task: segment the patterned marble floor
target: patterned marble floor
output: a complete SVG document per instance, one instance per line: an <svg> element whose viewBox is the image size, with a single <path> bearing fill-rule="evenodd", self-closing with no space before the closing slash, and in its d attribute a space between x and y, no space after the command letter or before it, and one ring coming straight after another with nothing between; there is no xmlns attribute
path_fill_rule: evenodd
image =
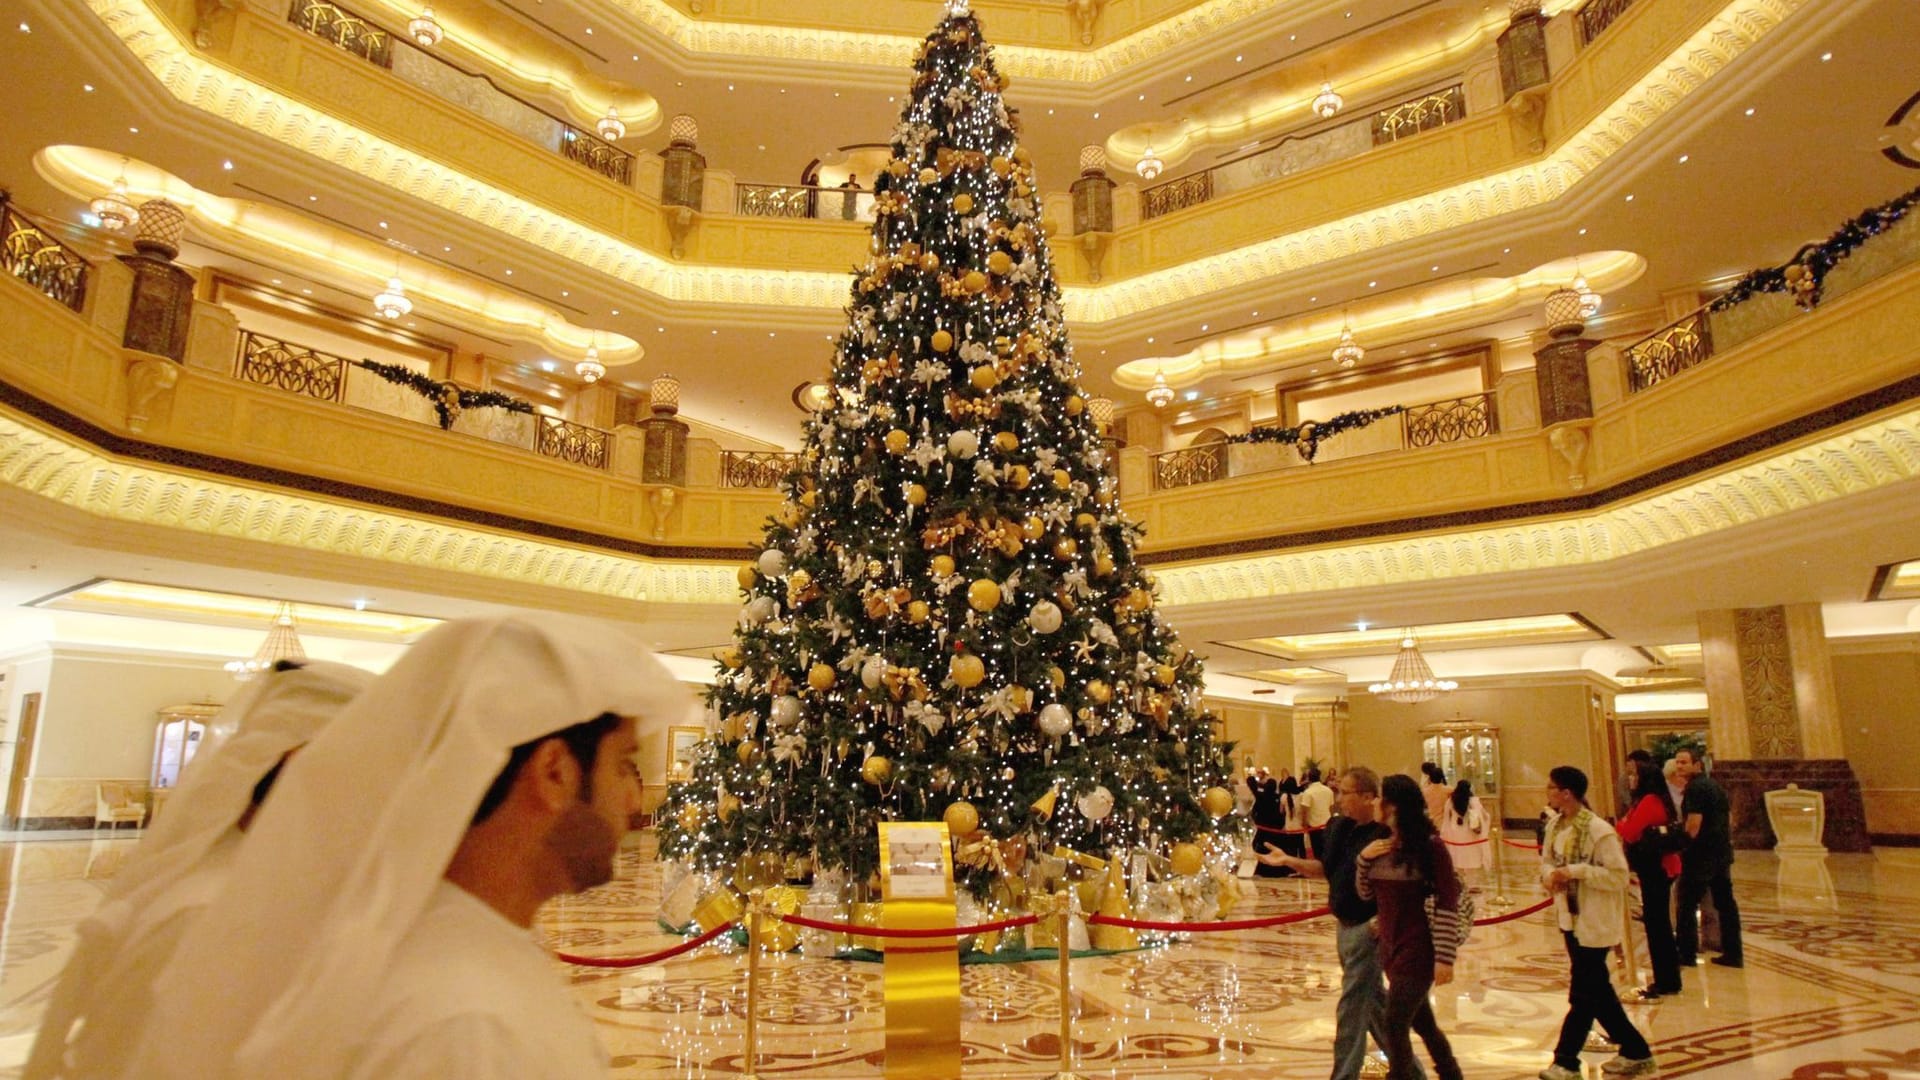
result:
<svg viewBox="0 0 1920 1080"><path fill-rule="evenodd" d="M1735 871L1748 937L1746 969L1692 968L1684 996L1629 1008L1662 1061L1660 1075L1763 1080L1891 1080L1920 1077L1920 852L1884 850L1877 855L1790 861L1744 852ZM1074 961L1075 1051L1087 1077L1319 1079L1327 1074L1338 975L1329 922L1316 920L1276 930L1212 935L1150 951ZM716 945L653 967L627 971L568 968L581 1003L598 1021L620 1080L741 1075L745 957ZM1565 953L1544 915L1475 931L1454 984L1435 995L1438 1016L1474 1080L1531 1077L1545 1064L1564 1007ZM135 839L0 843L5 908L0 921L0 1077L15 1075L51 980L71 945L71 932ZM767 961L762 1010L761 1077L878 1078L884 1073L881 966L788 956ZM969 1077L1047 1078L1057 1063L1058 989L1053 962L963 968L965 1074ZM616 884L550 907L540 931L556 949L616 955L653 951L675 941L652 923L660 875L643 837L624 856ZM1280 913L1319 904L1318 885L1264 880L1243 912ZM1517 899L1535 895L1516 859L1505 891ZM1603 1054L1588 1055L1588 1073L1597 1077Z"/></svg>

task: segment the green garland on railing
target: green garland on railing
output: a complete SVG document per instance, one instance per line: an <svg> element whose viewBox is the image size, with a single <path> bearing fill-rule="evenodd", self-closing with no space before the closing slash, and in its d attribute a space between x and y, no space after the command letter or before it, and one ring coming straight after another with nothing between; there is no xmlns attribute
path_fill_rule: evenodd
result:
<svg viewBox="0 0 1920 1080"><path fill-rule="evenodd" d="M353 361L358 366L370 371L389 382L410 389L432 402L443 430L449 429L463 410L470 408L492 407L514 412L532 414L535 410L531 403L499 392L467 390L449 382L442 382L402 365L388 364L368 359Z"/></svg>
<svg viewBox="0 0 1920 1080"><path fill-rule="evenodd" d="M1778 267L1765 267L1749 272L1728 291L1708 305L1711 312L1724 311L1761 293L1787 292L1803 310L1812 310L1822 299L1825 280L1833 268L1868 240L1880 234L1905 217L1920 200L1920 188L1916 188L1890 201L1869 209L1846 223L1826 240L1804 246L1786 263Z"/></svg>
<svg viewBox="0 0 1920 1080"><path fill-rule="evenodd" d="M1307 421L1295 427L1258 427L1242 435L1228 437L1225 441L1231 443L1263 443L1272 442L1296 446L1302 458L1310 464L1314 461L1319 443L1342 433L1366 427L1379 420L1405 411L1405 406L1395 405L1369 410L1357 410L1338 414L1323 421Z"/></svg>

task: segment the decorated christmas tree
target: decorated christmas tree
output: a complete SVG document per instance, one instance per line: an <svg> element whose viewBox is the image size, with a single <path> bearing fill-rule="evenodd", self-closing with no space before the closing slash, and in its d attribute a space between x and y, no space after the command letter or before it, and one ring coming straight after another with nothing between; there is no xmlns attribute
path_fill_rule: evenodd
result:
<svg viewBox="0 0 1920 1080"><path fill-rule="evenodd" d="M829 400L806 425L804 450L756 561L739 571L746 600L709 699L711 733L662 814L662 853L716 879L740 880L739 867L771 867L760 880L819 869L861 884L876 870L878 821L946 819L956 839L961 879L978 895L1020 873L1025 856L1064 848L1095 861L1143 852L1167 873L1194 874L1200 838L1232 804L1222 784L1227 760L1201 707L1201 668L1156 608L1152 579L1134 557L1141 530L1122 514L1108 456L1077 379L1043 228L1033 172L977 19L956 2L918 51L910 100L891 141L892 162L876 180L871 261L855 273L846 330L835 346Z"/></svg>

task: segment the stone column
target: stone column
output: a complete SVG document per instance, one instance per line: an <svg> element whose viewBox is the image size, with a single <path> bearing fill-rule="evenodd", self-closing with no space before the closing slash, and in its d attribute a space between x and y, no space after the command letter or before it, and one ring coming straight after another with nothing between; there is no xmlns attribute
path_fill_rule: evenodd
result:
<svg viewBox="0 0 1920 1080"><path fill-rule="evenodd" d="M1293 742L1295 761L1290 764L1297 772L1307 758L1315 759L1330 785L1337 786L1327 774L1328 768L1344 768L1351 765L1348 735L1349 707L1345 698L1326 701L1296 701L1293 714Z"/></svg>
<svg viewBox="0 0 1920 1080"><path fill-rule="evenodd" d="M1503 98L1510 99L1519 92L1548 82L1550 78L1546 28L1549 20L1541 13L1539 0L1512 0L1510 7L1510 25L1497 39L1498 60Z"/></svg>
<svg viewBox="0 0 1920 1080"><path fill-rule="evenodd" d="M1775 839L1765 813L1763 793L1793 784L1825 794L1827 809L1824 842L1831 851L1870 851L1859 784L1845 758L1830 659L1819 603L1797 604L1700 612L1699 621L1709 709L1709 750L1714 757L1713 777L1727 790L1734 807L1734 843L1741 847L1771 847Z"/></svg>

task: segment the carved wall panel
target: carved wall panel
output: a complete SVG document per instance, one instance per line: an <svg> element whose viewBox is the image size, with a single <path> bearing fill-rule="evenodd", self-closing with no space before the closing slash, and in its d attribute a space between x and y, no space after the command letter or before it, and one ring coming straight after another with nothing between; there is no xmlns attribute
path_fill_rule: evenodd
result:
<svg viewBox="0 0 1920 1080"><path fill-rule="evenodd" d="M1800 717L1796 702L1793 664L1784 609L1779 606L1735 610L1735 633L1752 753L1756 759L1791 759L1801 757Z"/></svg>

